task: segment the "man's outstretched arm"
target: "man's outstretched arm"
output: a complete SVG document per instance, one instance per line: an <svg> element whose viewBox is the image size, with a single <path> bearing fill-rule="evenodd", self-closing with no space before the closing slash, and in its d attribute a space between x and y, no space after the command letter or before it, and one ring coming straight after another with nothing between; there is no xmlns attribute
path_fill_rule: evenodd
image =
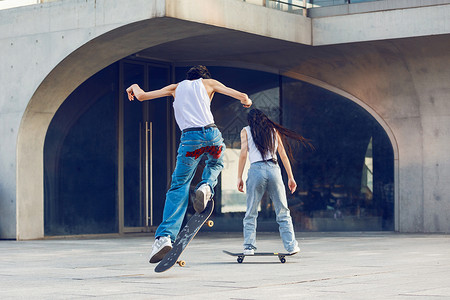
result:
<svg viewBox="0 0 450 300"><path fill-rule="evenodd" d="M207 79L203 81L205 82L207 86L207 90L209 89L212 93L217 92L234 98L240 101L243 106L247 108L251 106L252 102L249 98L247 94L238 91L234 89L228 87L216 80L212 79ZM208 94L210 94L209 92L208 90Z"/></svg>
<svg viewBox="0 0 450 300"><path fill-rule="evenodd" d="M164 97L170 96L174 96L177 85L178 84L172 84L165 87L161 89L147 92L143 91L137 84L134 84L125 90L127 91L129 101L133 101L135 96L138 101L142 101L149 100Z"/></svg>

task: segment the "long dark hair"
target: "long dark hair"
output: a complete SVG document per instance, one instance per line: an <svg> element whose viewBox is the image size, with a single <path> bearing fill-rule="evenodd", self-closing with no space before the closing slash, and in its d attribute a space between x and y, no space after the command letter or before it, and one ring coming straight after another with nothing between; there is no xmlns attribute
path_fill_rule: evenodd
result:
<svg viewBox="0 0 450 300"><path fill-rule="evenodd" d="M198 65L191 68L190 68L186 75L186 79L189 80L195 80L200 78L207 79L211 79L211 75L209 71L205 66L201 65Z"/></svg>
<svg viewBox="0 0 450 300"><path fill-rule="evenodd" d="M300 143L304 146L314 150L314 148L310 141L299 134L282 126L271 120L259 109L251 109L247 116L247 120L250 127L253 140L258 150L263 158L264 160L266 153L275 153L275 133L278 132L288 155L291 160L293 159L292 152L292 148L287 138L298 141Z"/></svg>

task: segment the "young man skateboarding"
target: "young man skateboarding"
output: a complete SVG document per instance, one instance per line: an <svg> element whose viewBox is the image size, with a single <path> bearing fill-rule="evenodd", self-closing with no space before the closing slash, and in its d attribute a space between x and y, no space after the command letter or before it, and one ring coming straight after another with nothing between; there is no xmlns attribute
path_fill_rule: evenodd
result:
<svg viewBox="0 0 450 300"><path fill-rule="evenodd" d="M252 102L246 94L225 86L217 80L212 79L210 74L205 66L195 66L188 71L186 79L176 84L172 84L158 90L144 92L136 83L126 89L130 102L136 98L141 101L170 96L174 97L173 109L176 121L182 133L179 146L175 170L172 175L171 188L167 191L163 215L163 221L158 227L155 235L155 239L150 257L150 263L157 263L172 249L172 242L176 239L188 206L190 184L202 156L207 155L206 165L203 171L202 180L196 187L194 205L194 209L199 213L203 211L214 193L214 188L217 183L217 178L223 168L223 155L225 147L221 133L215 125L210 105L215 92L220 93L234 98L240 101L243 106L247 108L251 106Z"/></svg>

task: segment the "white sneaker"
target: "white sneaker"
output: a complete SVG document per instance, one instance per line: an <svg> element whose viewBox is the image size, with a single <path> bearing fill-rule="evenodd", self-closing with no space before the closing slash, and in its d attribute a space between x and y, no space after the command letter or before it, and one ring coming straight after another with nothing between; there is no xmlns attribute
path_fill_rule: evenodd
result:
<svg viewBox="0 0 450 300"><path fill-rule="evenodd" d="M157 238L154 243L152 249L149 262L152 263L156 263L162 260L167 253L172 249L172 245L170 237L163 236Z"/></svg>
<svg viewBox="0 0 450 300"><path fill-rule="evenodd" d="M207 204L211 197L212 193L211 194L211 189L209 185L205 183L200 186L196 191L196 196L193 205L196 212L200 213L206 208Z"/></svg>
<svg viewBox="0 0 450 300"><path fill-rule="evenodd" d="M292 255L293 255L301 251L300 250L300 249L298 245L293 249L293 250L288 253Z"/></svg>
<svg viewBox="0 0 450 300"><path fill-rule="evenodd" d="M254 249L251 247L247 247L245 248L244 249L243 254L246 255L254 255Z"/></svg>

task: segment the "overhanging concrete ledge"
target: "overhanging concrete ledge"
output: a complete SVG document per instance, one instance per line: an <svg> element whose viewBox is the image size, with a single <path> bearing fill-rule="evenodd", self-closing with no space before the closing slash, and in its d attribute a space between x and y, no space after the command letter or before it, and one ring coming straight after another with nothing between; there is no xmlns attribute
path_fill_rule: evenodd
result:
<svg viewBox="0 0 450 300"><path fill-rule="evenodd" d="M354 4L323 9L334 9L337 13L344 8L348 10L347 14L334 15L330 12L327 16L312 18L312 45L316 46L346 43L393 39L447 34L450 33L450 4L448 0L446 4L415 7L413 3L406 7L395 8L380 11L373 8L373 11L357 10L351 11L349 7L360 4ZM379 1L383 3L388 1Z"/></svg>
<svg viewBox="0 0 450 300"><path fill-rule="evenodd" d="M240 0L217 0L213 1L197 0L166 0L166 16L204 24L227 28L268 37L284 40L297 43L311 45L311 19L300 15L288 13L256 5L249 4Z"/></svg>

